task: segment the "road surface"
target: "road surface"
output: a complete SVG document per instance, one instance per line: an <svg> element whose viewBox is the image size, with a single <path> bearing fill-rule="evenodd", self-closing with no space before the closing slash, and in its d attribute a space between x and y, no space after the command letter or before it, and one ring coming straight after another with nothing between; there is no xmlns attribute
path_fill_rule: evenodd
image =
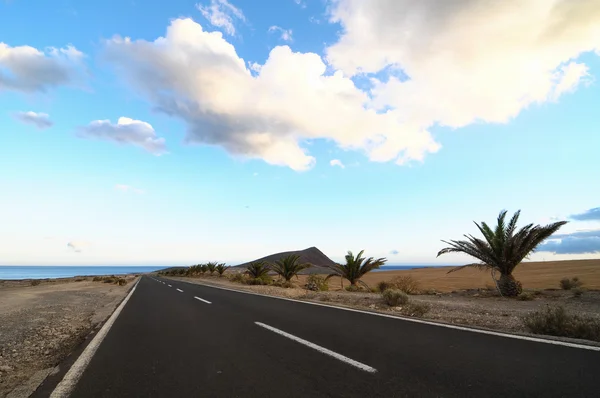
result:
<svg viewBox="0 0 600 398"><path fill-rule="evenodd" d="M459 330L320 306L230 291L166 279L142 277L136 289L97 350L72 393L71 397L302 397L598 397L600 393L600 352Z"/></svg>

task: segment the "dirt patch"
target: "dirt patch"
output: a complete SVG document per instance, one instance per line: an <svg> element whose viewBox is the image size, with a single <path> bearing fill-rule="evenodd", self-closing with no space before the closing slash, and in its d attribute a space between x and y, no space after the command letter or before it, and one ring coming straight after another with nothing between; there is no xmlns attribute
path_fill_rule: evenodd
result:
<svg viewBox="0 0 600 398"><path fill-rule="evenodd" d="M451 293L438 293L426 295L410 295L409 304L390 308L383 300L381 294L369 292L328 291L320 292L304 290L298 281L295 288L286 288L272 286L251 286L232 282L224 278L202 277L198 278L178 277L169 277L172 279L224 287L263 294L329 304L389 314L416 316L423 319L458 325L484 328L513 333L528 333L521 318L528 313L545 308L549 305L561 305L570 313L600 318L600 291L587 290L578 298L571 291L553 290L531 290L527 291L533 298L529 301L522 301L515 299L500 297L495 290L481 289L462 290ZM413 310L414 305L428 307L424 314Z"/></svg>
<svg viewBox="0 0 600 398"><path fill-rule="evenodd" d="M75 282L76 278L69 278L53 281L44 281L35 287L28 281L3 281L0 285L0 397L4 397L14 389L25 384L33 376L55 366L71 352L89 333L97 324L105 319L122 299L130 288L135 278L129 277L130 284L122 286L82 280Z"/></svg>

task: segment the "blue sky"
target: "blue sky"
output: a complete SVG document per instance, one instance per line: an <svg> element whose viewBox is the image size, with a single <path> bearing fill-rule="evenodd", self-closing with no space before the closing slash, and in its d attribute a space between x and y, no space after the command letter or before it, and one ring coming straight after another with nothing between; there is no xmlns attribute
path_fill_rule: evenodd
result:
<svg viewBox="0 0 600 398"><path fill-rule="evenodd" d="M522 210L522 224L570 220L557 237L532 256L533 261L600 257L599 119L600 7L549 0L528 0L518 11L508 2L490 8L485 1L456 2L442 7L435 1L378 0L366 3L357 0L205 1L113 1L95 2L2 0L0 12L0 264L184 264L215 260L237 263L275 252L316 246L336 261L348 250L366 250L366 255L389 258L389 264L454 264L468 260L460 255L435 258L443 239L459 239L463 233L476 233L472 220L493 222L500 210Z"/></svg>

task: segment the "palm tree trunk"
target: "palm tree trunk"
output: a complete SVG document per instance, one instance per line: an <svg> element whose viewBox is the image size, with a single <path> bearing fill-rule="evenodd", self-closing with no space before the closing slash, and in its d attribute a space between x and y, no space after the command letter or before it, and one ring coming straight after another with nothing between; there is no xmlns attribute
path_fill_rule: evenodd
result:
<svg viewBox="0 0 600 398"><path fill-rule="evenodd" d="M502 296L513 297L518 296L522 291L522 286L520 282L516 280L512 274L506 274L502 273L498 282L498 287L501 292Z"/></svg>

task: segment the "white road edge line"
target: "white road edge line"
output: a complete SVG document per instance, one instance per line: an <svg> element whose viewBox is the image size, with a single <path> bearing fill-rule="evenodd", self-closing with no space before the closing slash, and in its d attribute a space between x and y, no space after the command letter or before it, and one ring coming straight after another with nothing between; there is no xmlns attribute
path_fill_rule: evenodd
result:
<svg viewBox="0 0 600 398"><path fill-rule="evenodd" d="M184 281L179 281L193 285L197 285L240 293L259 296L293 302L342 310L370 315L423 324L476 333L484 334L514 339L568 347L594 351L600 351L600 346L585 345L581 344L560 341L505 333L486 330L433 322L417 319L384 314L356 309L336 306L318 303L268 295L234 289L199 283L195 283Z"/></svg>
<svg viewBox="0 0 600 398"><path fill-rule="evenodd" d="M204 299L200 298L196 296L194 296L194 298L205 303L210 304L211 304L211 302Z"/></svg>
<svg viewBox="0 0 600 398"><path fill-rule="evenodd" d="M341 361L357 368L364 371L371 373L376 373L378 370L367 365L349 358L340 354L308 341L273 327L260 322L255 322L255 324L273 332L283 336L304 345L309 347L317 351L330 356Z"/></svg>
<svg viewBox="0 0 600 398"><path fill-rule="evenodd" d="M168 287L172 287L172 285L168 285Z"/></svg>
<svg viewBox="0 0 600 398"><path fill-rule="evenodd" d="M180 292L182 292L184 291L178 288L176 290Z"/></svg>
<svg viewBox="0 0 600 398"><path fill-rule="evenodd" d="M136 284L96 335L80 355L51 394L49 398L59 398L68 397L71 393L87 367L95 353L119 315L136 289L141 277Z"/></svg>

